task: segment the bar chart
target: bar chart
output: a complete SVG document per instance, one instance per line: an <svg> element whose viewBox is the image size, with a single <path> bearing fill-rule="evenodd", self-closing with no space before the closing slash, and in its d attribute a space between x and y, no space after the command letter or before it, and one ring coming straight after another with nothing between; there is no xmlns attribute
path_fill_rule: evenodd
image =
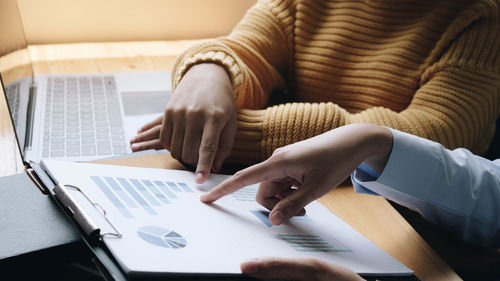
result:
<svg viewBox="0 0 500 281"><path fill-rule="evenodd" d="M118 177L112 177L90 176L90 178L119 212L126 218L133 219L134 217L132 210L141 208L147 213L151 215L158 215L156 208L166 205L172 204L173 200L177 199L179 194L184 193L194 193L193 189L185 182L179 182L141 179Z"/></svg>
<svg viewBox="0 0 500 281"><path fill-rule="evenodd" d="M351 250L336 240L332 238L329 243L320 237L320 236L308 234L278 234L278 239L282 240L286 242L298 252L353 252Z"/></svg>

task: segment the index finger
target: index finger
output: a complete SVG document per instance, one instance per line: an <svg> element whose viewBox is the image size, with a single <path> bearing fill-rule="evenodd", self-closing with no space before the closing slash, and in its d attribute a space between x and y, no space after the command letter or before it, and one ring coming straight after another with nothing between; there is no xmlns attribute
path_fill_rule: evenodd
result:
<svg viewBox="0 0 500 281"><path fill-rule="evenodd" d="M224 196L232 193L244 187L267 180L280 177L280 172L278 171L269 164L269 161L264 161L264 162L254 165L238 172L231 177L227 179L207 193L200 198L202 202L207 203L211 203L219 199Z"/></svg>
<svg viewBox="0 0 500 281"><path fill-rule="evenodd" d="M212 167L213 161L215 157L218 145L220 132L221 132L220 124L217 124L213 122L208 122L205 126L201 139L199 150L199 157L195 174L195 178L197 183L203 183L207 178L209 174Z"/></svg>

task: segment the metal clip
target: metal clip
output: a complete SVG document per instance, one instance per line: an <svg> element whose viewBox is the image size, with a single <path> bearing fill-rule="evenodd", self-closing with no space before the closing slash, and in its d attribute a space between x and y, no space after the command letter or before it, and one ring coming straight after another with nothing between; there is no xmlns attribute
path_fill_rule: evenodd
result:
<svg viewBox="0 0 500 281"><path fill-rule="evenodd" d="M120 238L124 235L118 230L118 229L111 221L108 217L105 209L98 203L93 200L80 188L76 186L72 185L64 185L64 189L61 185L57 184L54 190L56 196L63 204L72 214L74 218L79 224L88 236L95 235L101 238L108 236ZM83 210L80 206L65 189L66 188L70 188L79 192L87 199L89 203L97 209L101 211L107 223L113 228L114 232L100 233L100 229L98 227Z"/></svg>

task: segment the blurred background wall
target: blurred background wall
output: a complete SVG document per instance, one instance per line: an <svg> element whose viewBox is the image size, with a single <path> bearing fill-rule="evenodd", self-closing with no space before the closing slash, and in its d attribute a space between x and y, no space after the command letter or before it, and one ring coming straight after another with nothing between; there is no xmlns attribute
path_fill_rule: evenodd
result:
<svg viewBox="0 0 500 281"><path fill-rule="evenodd" d="M28 44L40 44L82 42L139 41L148 40L172 40L209 38L228 34L245 13L248 8L254 4L257 0L41 0L0 0L0 55L19 48Z"/></svg>

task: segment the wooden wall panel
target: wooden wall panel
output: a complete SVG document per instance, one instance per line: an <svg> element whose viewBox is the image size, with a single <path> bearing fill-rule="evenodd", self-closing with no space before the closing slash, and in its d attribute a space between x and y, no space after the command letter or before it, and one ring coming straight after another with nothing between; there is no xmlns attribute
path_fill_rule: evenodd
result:
<svg viewBox="0 0 500 281"><path fill-rule="evenodd" d="M28 44L68 43L75 42L146 41L153 40L174 40L211 38L228 34L239 21L256 0L113 0L17 0L21 14ZM15 1L13 0L0 0L1 1Z"/></svg>
<svg viewBox="0 0 500 281"><path fill-rule="evenodd" d="M15 0L0 0L0 56L2 56L13 51L20 49L25 48L27 44L24 33L22 21L19 13L17 4Z"/></svg>

